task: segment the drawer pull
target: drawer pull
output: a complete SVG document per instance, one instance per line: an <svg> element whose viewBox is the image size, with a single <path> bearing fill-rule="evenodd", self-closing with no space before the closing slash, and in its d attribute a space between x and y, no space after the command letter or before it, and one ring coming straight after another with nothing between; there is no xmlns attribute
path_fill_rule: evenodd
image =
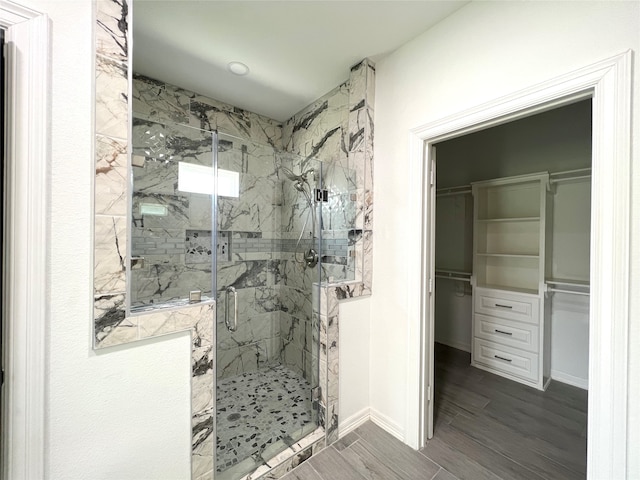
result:
<svg viewBox="0 0 640 480"><path fill-rule="evenodd" d="M505 358L497 355L494 355L495 358L498 359L511 363L512 361L512 359Z"/></svg>
<svg viewBox="0 0 640 480"><path fill-rule="evenodd" d="M514 308L513 307L509 305L506 305L498 304L496 302L495 307L510 309Z"/></svg>
<svg viewBox="0 0 640 480"><path fill-rule="evenodd" d="M495 332L498 333L511 336L514 334L511 332L502 331L497 329L494 329Z"/></svg>

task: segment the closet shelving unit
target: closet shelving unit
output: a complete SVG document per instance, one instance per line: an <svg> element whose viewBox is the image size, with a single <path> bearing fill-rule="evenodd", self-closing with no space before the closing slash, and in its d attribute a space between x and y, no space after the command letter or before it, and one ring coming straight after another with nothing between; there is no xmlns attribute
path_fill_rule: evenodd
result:
<svg viewBox="0 0 640 480"><path fill-rule="evenodd" d="M563 294L563 305L584 305L589 295L589 224L591 169L581 169L555 173L542 173L477 182L470 185L438 189L436 193L436 278L445 282L454 281L460 288L462 283L470 283L472 298L471 341L472 365L539 389L544 389L548 384L551 372L551 323L553 294ZM468 239L472 235L473 241L460 242L462 237Z"/></svg>
<svg viewBox="0 0 640 480"><path fill-rule="evenodd" d="M473 275L471 281L473 287L472 344L472 365L542 390L547 386L550 375L549 327L545 321L544 309L545 275L546 218L548 210L549 173L540 173L472 183L474 207L473 238Z"/></svg>

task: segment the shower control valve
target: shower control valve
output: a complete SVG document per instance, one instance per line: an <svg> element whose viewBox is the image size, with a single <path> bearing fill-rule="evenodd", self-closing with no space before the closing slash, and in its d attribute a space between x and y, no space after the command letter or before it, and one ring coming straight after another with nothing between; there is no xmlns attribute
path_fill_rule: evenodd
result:
<svg viewBox="0 0 640 480"><path fill-rule="evenodd" d="M312 248L305 252L304 259L306 266L311 268L316 266L319 260L319 256L317 252Z"/></svg>
<svg viewBox="0 0 640 480"><path fill-rule="evenodd" d="M321 189L316 188L314 191L315 200L317 203L326 202L328 201L328 190L326 189Z"/></svg>

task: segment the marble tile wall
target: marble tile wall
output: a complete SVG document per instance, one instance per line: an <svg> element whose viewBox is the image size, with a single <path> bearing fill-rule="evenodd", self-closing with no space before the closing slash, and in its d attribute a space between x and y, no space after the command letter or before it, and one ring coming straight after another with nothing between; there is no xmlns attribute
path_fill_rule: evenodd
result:
<svg viewBox="0 0 640 480"><path fill-rule="evenodd" d="M374 67L367 59L354 67L348 81L283 125L272 120L160 82L138 78L134 83L130 74L129 7L126 0L94 0L96 5L96 141L94 293L95 297L95 348L102 348L187 329L192 332L192 479L213 479L214 419L214 373L218 359L214 356L216 305L208 302L193 305L177 304L172 309L143 311L136 315L126 315L126 260L131 247L127 245L128 153L128 111L131 100L140 119L158 123L182 123L206 130L217 129L254 142L301 155L300 169L316 156L323 160L323 182L332 194L316 220L325 238L338 241L324 251L325 267L316 277L298 265L287 241L293 239L293 231L266 233L266 237L281 241L281 250L266 259L249 247L237 251L231 258L245 263L235 272L235 281L245 281L247 304L269 320L246 325L265 332L263 350L279 348L279 361L286 363L291 356L304 365L310 360L319 362L319 383L321 387L321 429L264 464L246 478L276 478L338 438L338 304L341 299L370 294L371 276L373 96ZM233 158L248 172L262 168L242 151ZM295 285L314 286L312 299L300 297ZM317 334L321 347L316 360L308 347ZM186 238L165 247L186 248ZM255 283L264 276L273 279L273 284ZM274 190L284 196L282 180ZM311 327L299 321L309 315Z"/></svg>
<svg viewBox="0 0 640 480"><path fill-rule="evenodd" d="M147 338L185 330L191 331L192 349L192 473L194 478L213 470L214 378L214 341L213 322L215 315L215 304L206 302L158 311L145 312L139 315L126 315L126 271L130 247L127 241L127 213L129 193L128 170L129 112L130 84L129 31L130 11L126 0L95 0L95 54L96 76L95 138L94 227L94 348L99 349Z"/></svg>
<svg viewBox="0 0 640 480"><path fill-rule="evenodd" d="M322 230L323 245L322 282L355 281L355 263L354 248L350 248L349 242L356 228L358 190L355 167L349 157L349 123L350 81L346 81L295 115L283 125L283 146L286 151L302 156L304 165L306 159L316 158L322 161L322 187L328 190L329 196L328 201L322 204L317 224Z"/></svg>
<svg viewBox="0 0 640 480"><path fill-rule="evenodd" d="M180 160L181 153L166 147L167 139L186 129L169 123L173 121L189 122L194 127L192 134L180 133L181 141L173 143L188 147L185 155L207 158L203 155L204 143L181 137L197 137L201 128L224 127L232 130L233 135L219 134L219 168L240 172L240 199L220 197L218 201L218 229L230 233L227 249L228 258L218 256L218 332L229 340L218 344L217 352L218 378L249 372L275 361L285 364L306 378L313 379L318 360L309 338L314 327L310 297L311 283L318 280L301 262L304 251L311 247L312 223L308 201L278 169L281 164L297 174L312 169L307 194L311 196L323 169L315 158L286 154L281 151L281 128L274 122L194 93L141 76L134 75L134 151L139 157L162 154L164 159ZM194 213L193 200L176 194L177 174L167 174L165 167L162 173L155 173L145 178L134 177L134 185L141 184L144 195L140 201L160 201L148 195L164 194L162 201L169 206L169 215L162 220L174 221L174 229L164 225L162 238L156 228L142 234L133 226L136 240L143 236L143 241L135 245L135 253L145 257L145 266L138 275L146 274L137 291L142 302L161 300L155 296L179 295L196 287L206 293L204 272L205 264L189 264L177 250L188 248L178 242L188 228L205 227L192 223L190 217L207 218L211 212L203 208ZM224 328L226 294L224 288L230 285L236 288L241 299L240 323L254 323L259 318L265 323L261 329L250 328L231 334ZM322 258L345 270L348 256L348 240L334 240L330 252ZM255 286L269 287L271 311L252 310L254 292L241 290ZM147 261L149 254L137 246L146 246L154 253L162 264ZM247 136L255 132L254 122L258 124L259 139L268 142L262 145ZM149 132L154 139L162 135L165 144L160 145L137 132ZM319 232L321 217L317 215L315 231ZM305 233L299 245L297 240L304 227ZM241 284L251 277L251 287ZM173 256L161 250L162 246L173 252ZM139 201L134 193L134 211Z"/></svg>
<svg viewBox="0 0 640 480"><path fill-rule="evenodd" d="M355 192L349 195L355 195L355 208L356 214L354 228L349 231L349 242L353 252L355 269L354 281L323 282L315 287L313 292L320 300L312 304L319 307L317 313L320 326L320 368L321 404L320 413L326 432L327 445L337 440L339 434L338 430L339 394L338 390L339 370L339 301L348 298L353 298L371 294L372 267L373 185L373 135L375 67L366 59L352 67L349 82L349 94L348 133L345 137L348 165L355 173Z"/></svg>
<svg viewBox="0 0 640 480"><path fill-rule="evenodd" d="M350 239L355 243L355 259L356 273L355 278L362 282L364 294L370 294L372 269L371 260L373 220L373 161L374 115L375 68L371 61L365 60L351 69L349 109L349 158L355 172L357 188L357 200L355 228Z"/></svg>
<svg viewBox="0 0 640 480"><path fill-rule="evenodd" d="M182 88L151 79L134 73L133 89L132 96L133 109L138 117L154 121L184 124L206 131L216 130L238 138L249 138L259 145L268 145L277 149L281 148L282 128L280 122L268 118L186 90Z"/></svg>
<svg viewBox="0 0 640 480"><path fill-rule="evenodd" d="M212 199L210 195L187 193L178 191L178 161L210 166L213 159L211 134L202 130L173 124L163 119L175 117L177 109L163 112L166 104L157 104L155 110L138 100L134 105L134 114L152 111L167 124L134 117L133 134L133 150L140 167L134 167L132 255L145 258L131 273L132 306L164 303L186 297L191 290L198 290L210 298L213 282L212 262L215 254L218 262L218 311L217 378L223 378L256 370L278 360L281 356L278 309L280 290L274 288L278 269L273 253L280 227L279 182L275 170L273 147L257 145L248 141L228 136L220 139L219 162L221 168L238 172L240 180L240 197L218 197L218 226L225 234L225 252L218 253L221 243L213 247L212 222ZM225 325L227 286L233 286L238 292L240 309L237 332L231 333ZM140 215L140 204L166 206L167 214L158 216ZM181 91L183 100L189 92Z"/></svg>

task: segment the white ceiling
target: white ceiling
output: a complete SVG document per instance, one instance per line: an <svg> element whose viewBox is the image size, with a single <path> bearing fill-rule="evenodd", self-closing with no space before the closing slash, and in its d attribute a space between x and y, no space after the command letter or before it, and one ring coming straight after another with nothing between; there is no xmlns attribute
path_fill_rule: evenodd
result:
<svg viewBox="0 0 640 480"><path fill-rule="evenodd" d="M467 1L379 1L300 1L134 0L133 5L133 67L134 71L281 121L288 119L303 108L348 79L350 67L366 57L376 61L428 29L469 2ZM249 66L250 74L240 78L227 70L227 63L237 60Z"/></svg>

